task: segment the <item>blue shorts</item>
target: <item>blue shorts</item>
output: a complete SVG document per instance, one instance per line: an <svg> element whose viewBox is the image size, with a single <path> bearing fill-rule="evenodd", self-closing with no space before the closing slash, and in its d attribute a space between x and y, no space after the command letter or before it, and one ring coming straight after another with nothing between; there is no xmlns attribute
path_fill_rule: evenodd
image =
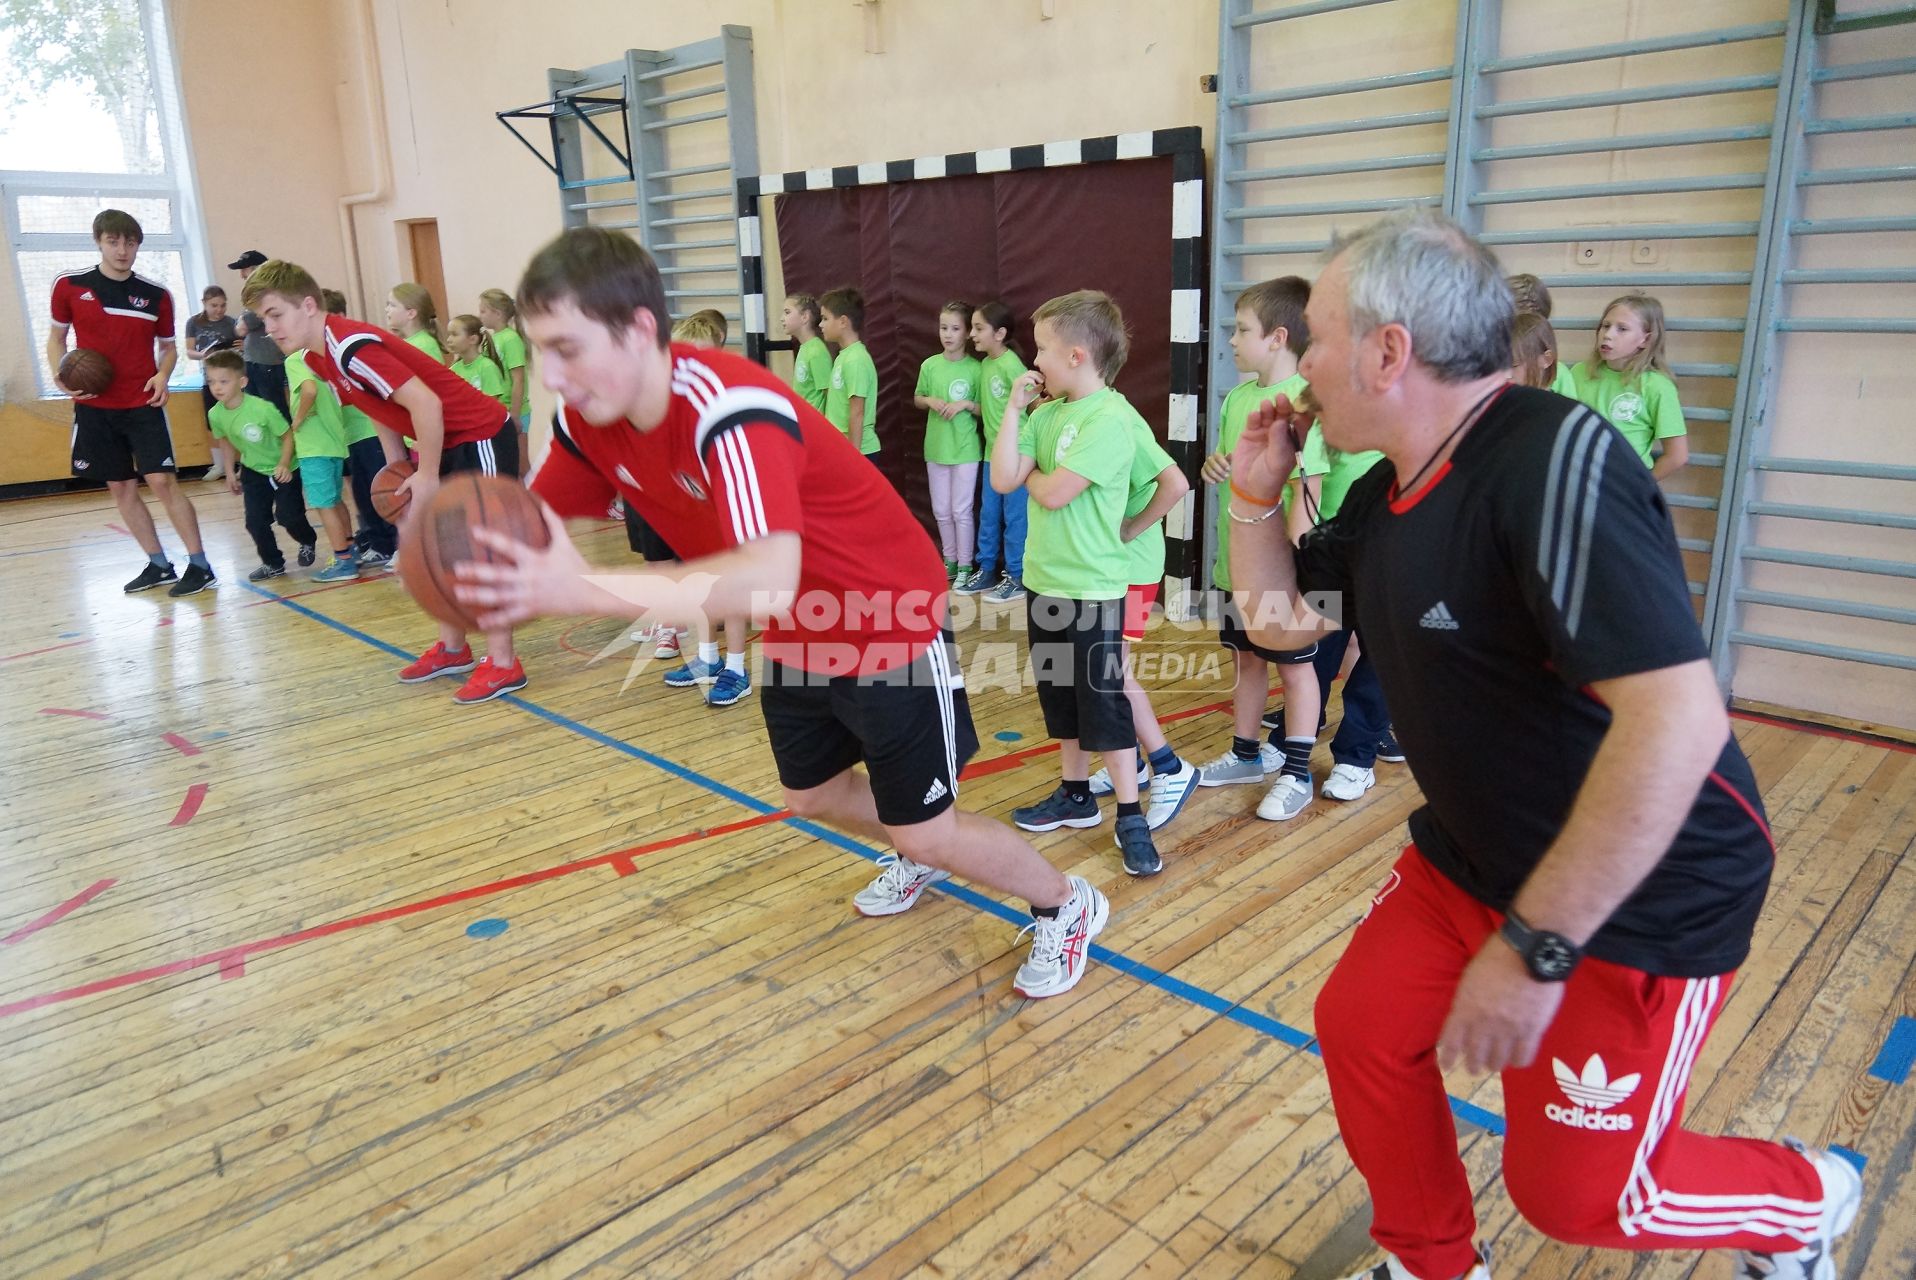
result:
<svg viewBox="0 0 1916 1280"><path fill-rule="evenodd" d="M298 460L299 474L308 506L315 509L337 506L342 500L342 481L345 459L337 457L307 457Z"/></svg>

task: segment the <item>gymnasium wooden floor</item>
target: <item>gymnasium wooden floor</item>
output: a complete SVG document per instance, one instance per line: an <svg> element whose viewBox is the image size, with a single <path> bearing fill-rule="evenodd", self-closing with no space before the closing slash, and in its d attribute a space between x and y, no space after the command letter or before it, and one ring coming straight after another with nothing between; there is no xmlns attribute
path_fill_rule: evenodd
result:
<svg viewBox="0 0 1916 1280"><path fill-rule="evenodd" d="M755 704L720 712L658 685L656 665L622 693L628 651L587 663L620 630L609 622L539 624L521 637L533 683L520 699L462 710L449 682L401 688L393 670L433 633L390 579L316 590L300 572L256 591L236 496L191 483L223 586L188 601L120 593L140 564L103 495L0 505L0 726L0 1277L528 1276L1338 1276L1368 1257L1365 1196L1337 1140L1320 1063L1307 1049L1312 998L1403 837L1415 790L1399 765L1359 804L1319 804L1283 828L1255 820L1256 789L1205 791L1164 835L1165 874L1128 882L1103 829L1038 839L1051 860L1104 886L1114 910L1094 967L1070 996L1030 1003L1011 994L1017 914L967 889L931 897L905 918L865 922L848 908L875 852L783 817ZM1916 1013L1916 756L1909 748L1744 717L1736 726L1764 784L1781 856L1753 955L1699 1066L1689 1114L1699 1128L1840 1143L1866 1158L1866 1208L1840 1254L1845 1278L1916 1275L1916 1082L1892 1049ZM1501 1102L1495 1082L1454 1078L1463 1141L1500 1278L1728 1276L1726 1256L1597 1254L1547 1243L1515 1218L1497 1178ZM1056 780L1031 699L978 687L972 703L985 750L966 803L1000 815ZM1162 696L1179 749L1203 760L1228 743L1217 687ZM581 539L596 559L624 561L623 532L608 527Z"/></svg>

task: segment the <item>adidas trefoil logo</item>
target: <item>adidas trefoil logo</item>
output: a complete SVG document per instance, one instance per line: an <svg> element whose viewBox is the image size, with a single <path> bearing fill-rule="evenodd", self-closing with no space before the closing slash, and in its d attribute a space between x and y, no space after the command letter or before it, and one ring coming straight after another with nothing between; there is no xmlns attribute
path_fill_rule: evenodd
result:
<svg viewBox="0 0 1916 1280"><path fill-rule="evenodd" d="M1553 1072L1560 1089L1576 1105L1565 1107L1552 1103L1546 1105L1545 1114L1548 1119L1570 1127L1595 1131L1630 1131L1634 1126L1634 1117L1628 1114L1606 1114L1609 1110L1625 1101L1635 1092L1641 1081L1640 1072L1611 1080L1601 1055L1593 1055L1586 1061L1580 1075L1559 1059L1552 1058Z"/></svg>
<svg viewBox="0 0 1916 1280"><path fill-rule="evenodd" d="M1419 622L1423 628L1454 631L1459 629L1460 625L1453 617L1445 604L1440 601L1425 613Z"/></svg>
<svg viewBox="0 0 1916 1280"><path fill-rule="evenodd" d="M941 779L934 779L924 798L922 803L929 805L943 798L949 794L948 789Z"/></svg>

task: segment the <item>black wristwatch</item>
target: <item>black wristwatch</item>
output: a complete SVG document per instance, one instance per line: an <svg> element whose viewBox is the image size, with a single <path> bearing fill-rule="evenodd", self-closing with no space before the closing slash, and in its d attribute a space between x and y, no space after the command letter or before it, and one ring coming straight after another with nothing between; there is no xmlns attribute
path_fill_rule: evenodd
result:
<svg viewBox="0 0 1916 1280"><path fill-rule="evenodd" d="M1571 974L1582 957L1582 950L1561 934L1532 929L1512 910L1508 910L1500 935L1522 958L1531 977L1540 982L1564 982Z"/></svg>

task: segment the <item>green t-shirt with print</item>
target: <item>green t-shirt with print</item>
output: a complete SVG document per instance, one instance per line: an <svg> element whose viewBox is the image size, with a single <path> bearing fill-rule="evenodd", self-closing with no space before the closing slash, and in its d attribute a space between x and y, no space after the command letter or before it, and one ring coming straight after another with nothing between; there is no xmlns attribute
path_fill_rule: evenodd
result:
<svg viewBox="0 0 1916 1280"><path fill-rule="evenodd" d="M1295 374L1275 384L1263 385L1254 378L1241 383L1228 393L1221 407L1218 450L1228 458L1241 436L1253 408L1280 394L1294 397L1309 384L1302 376ZM1232 590L1229 567L1229 544L1232 522L1229 515L1230 497L1227 485L1217 497L1217 529L1213 579L1218 590ZM1330 470L1321 435L1315 424L1308 435L1293 475L1323 475ZM1282 500L1288 504L1293 489L1287 484ZM1285 519L1281 513L1271 519Z"/></svg>
<svg viewBox="0 0 1916 1280"><path fill-rule="evenodd" d="M924 457L927 462L948 465L979 462L983 456L977 416L965 409L949 419L934 411L927 411ZM976 401L979 393L980 362L967 356L953 361L941 352L923 361L914 395L950 401Z"/></svg>
<svg viewBox="0 0 1916 1280"><path fill-rule="evenodd" d="M243 393L238 404L229 408L225 402L217 402L207 414L210 435L229 442L237 449L241 464L254 472L269 476L279 467L282 440L289 429L289 423L274 405L258 396Z"/></svg>
<svg viewBox="0 0 1916 1280"><path fill-rule="evenodd" d="M1550 389L1555 393L1573 399L1577 398L1576 385L1572 363L1560 359L1557 363Z"/></svg>
<svg viewBox="0 0 1916 1280"><path fill-rule="evenodd" d="M829 348L822 338L813 335L801 345L796 355L794 370L794 387L816 410L825 411L830 388L832 360Z"/></svg>
<svg viewBox="0 0 1916 1280"><path fill-rule="evenodd" d="M1028 370L1017 352L1008 347L999 356L981 362L979 394L973 397L981 407L981 422L987 455L995 445L1016 379Z"/></svg>
<svg viewBox="0 0 1916 1280"><path fill-rule="evenodd" d="M1323 450L1330 466L1322 480L1319 513L1320 522L1329 520L1337 514L1351 486L1385 456L1381 450L1346 452L1330 446L1326 443ZM1321 437L1320 426L1313 424L1312 435Z"/></svg>
<svg viewBox="0 0 1916 1280"><path fill-rule="evenodd" d="M1086 489L1064 506L1053 511L1034 501L1028 505L1024 584L1037 594L1072 600L1116 600L1125 596L1129 582L1129 555L1120 535L1137 441L1130 421L1136 414L1121 394L1109 386L1075 401L1053 400L1033 410L1020 425L1019 454L1033 458L1038 471L1047 474L1066 468L1090 482Z"/></svg>
<svg viewBox="0 0 1916 1280"><path fill-rule="evenodd" d="M1144 510L1156 498L1158 477L1175 462L1158 442L1147 422L1129 404L1135 448L1128 478L1128 492L1123 517L1127 522ZM1162 581L1165 565L1165 540L1163 523L1161 519L1143 530L1126 545L1129 558L1127 585L1149 585Z"/></svg>
<svg viewBox="0 0 1916 1280"><path fill-rule="evenodd" d="M876 427L877 378L875 365L865 345L861 341L852 343L839 352L832 366L825 415L841 432L850 437L850 399L860 396L864 402L862 440L854 441L866 455L876 454L880 447Z"/></svg>
<svg viewBox="0 0 1916 1280"><path fill-rule="evenodd" d="M430 355L442 364L447 362L442 346L432 332L423 329L406 337L406 341Z"/></svg>
<svg viewBox="0 0 1916 1280"><path fill-rule="evenodd" d="M456 361L450 365L450 370L476 388L498 400L504 406L509 407L510 386L506 376L498 364L482 353L467 361Z"/></svg>
<svg viewBox="0 0 1916 1280"><path fill-rule="evenodd" d="M313 410L295 433L295 456L301 459L312 457L346 458L348 443L340 404L330 387L307 367L304 350L287 355L284 366L287 377L289 402L296 412L303 386L310 382L316 387Z"/></svg>
<svg viewBox="0 0 1916 1280"><path fill-rule="evenodd" d="M1576 398L1608 419L1633 447L1646 466L1654 465L1653 447L1654 441L1687 435L1675 383L1666 375L1650 369L1632 379L1602 363L1583 362L1573 369Z"/></svg>

